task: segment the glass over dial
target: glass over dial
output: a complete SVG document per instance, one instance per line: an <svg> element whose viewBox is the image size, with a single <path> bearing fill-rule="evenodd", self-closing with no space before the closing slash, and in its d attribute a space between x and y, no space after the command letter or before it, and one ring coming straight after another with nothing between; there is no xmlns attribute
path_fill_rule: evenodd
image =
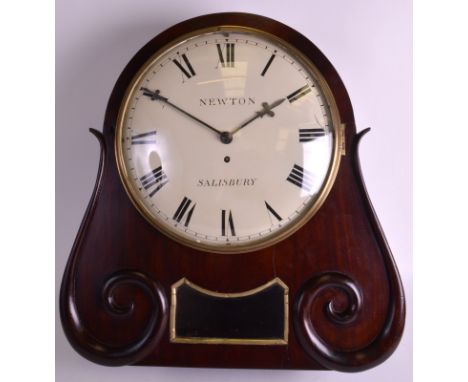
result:
<svg viewBox="0 0 468 382"><path fill-rule="evenodd" d="M201 32L176 42L149 60L134 79L122 104L118 122L116 148L119 170L125 187L132 201L145 218L163 233L191 247L214 252L244 252L259 249L285 238L305 223L319 208L331 186L338 167L340 140L338 116L333 98L320 74L306 58L287 44L269 35L251 30L230 27Z"/></svg>

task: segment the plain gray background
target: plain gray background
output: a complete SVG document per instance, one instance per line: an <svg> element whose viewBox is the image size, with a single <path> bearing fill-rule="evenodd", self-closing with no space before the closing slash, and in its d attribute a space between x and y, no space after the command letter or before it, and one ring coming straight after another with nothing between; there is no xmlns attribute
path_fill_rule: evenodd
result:
<svg viewBox="0 0 468 382"><path fill-rule="evenodd" d="M90 127L101 129L107 100L120 72L138 49L158 33L180 21L203 14L226 11L251 12L271 17L292 27L313 41L331 61L345 83L353 104L358 130L371 126L372 130L363 141L361 147L361 164L368 191L400 270L407 298L407 321L403 339L395 353L382 365L363 373L345 374L336 372L192 369L133 367L110 368L96 365L80 357L69 345L62 332L57 307L56 316L56 381L184 381L285 381L410 381L412 373L412 26L412 3L408 0L391 0L257 1L225 1L99 0L56 0L56 273L57 297L63 270L94 185L99 156L99 144L88 131Z"/></svg>

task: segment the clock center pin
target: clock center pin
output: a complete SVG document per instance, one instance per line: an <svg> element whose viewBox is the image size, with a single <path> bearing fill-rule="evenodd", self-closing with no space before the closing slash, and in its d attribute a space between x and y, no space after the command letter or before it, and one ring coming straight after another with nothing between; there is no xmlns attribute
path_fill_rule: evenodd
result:
<svg viewBox="0 0 468 382"><path fill-rule="evenodd" d="M220 134L220 139L222 143L227 144L231 143L232 141L232 134L230 132L226 131L225 131Z"/></svg>

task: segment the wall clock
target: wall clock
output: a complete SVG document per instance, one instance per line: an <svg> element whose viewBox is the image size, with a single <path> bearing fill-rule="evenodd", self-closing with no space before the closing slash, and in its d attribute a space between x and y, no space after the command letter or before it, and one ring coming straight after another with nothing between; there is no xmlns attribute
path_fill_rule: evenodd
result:
<svg viewBox="0 0 468 382"><path fill-rule="evenodd" d="M62 282L60 301L61 320L67 337L75 349L88 360L107 365L138 364L168 366L362 370L383 362L395 349L403 332L405 309L403 291L395 263L366 193L359 168L357 146L366 129L357 134L351 103L342 81L328 59L304 36L277 21L251 14L224 13L202 16L177 24L154 38L133 57L117 81L108 104L102 133L92 129L101 146L101 159L95 189L73 247Z"/></svg>

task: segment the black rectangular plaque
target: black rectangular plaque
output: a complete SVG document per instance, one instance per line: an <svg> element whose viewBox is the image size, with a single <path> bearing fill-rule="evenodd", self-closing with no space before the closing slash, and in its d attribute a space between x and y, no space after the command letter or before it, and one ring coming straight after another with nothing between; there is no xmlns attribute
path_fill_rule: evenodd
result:
<svg viewBox="0 0 468 382"><path fill-rule="evenodd" d="M288 288L280 279L276 278L257 288L242 293L218 293L200 287L183 278L172 286L171 317L171 342L192 343L254 344L277 345L287 344L288 312Z"/></svg>

